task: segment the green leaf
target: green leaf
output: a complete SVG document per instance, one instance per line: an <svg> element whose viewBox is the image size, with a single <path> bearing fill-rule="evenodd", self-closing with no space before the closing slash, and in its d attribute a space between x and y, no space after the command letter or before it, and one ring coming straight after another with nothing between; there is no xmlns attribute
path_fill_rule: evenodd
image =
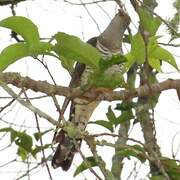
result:
<svg viewBox="0 0 180 180"><path fill-rule="evenodd" d="M1 127L0 132L11 132L13 129L10 127L6 127L8 128L2 128Z"/></svg>
<svg viewBox="0 0 180 180"><path fill-rule="evenodd" d="M29 50L32 52L36 52L36 49L39 47L40 43L40 39L38 29L37 27L32 21L25 17L19 16L11 16L13 17L9 17L1 21L0 22L0 26L7 28L8 28L14 31L18 34L22 36L25 41L29 44Z"/></svg>
<svg viewBox="0 0 180 180"><path fill-rule="evenodd" d="M40 138L47 133L53 130L54 129L49 129L43 132L38 132L34 133L34 138L35 136L36 141L39 141Z"/></svg>
<svg viewBox="0 0 180 180"><path fill-rule="evenodd" d="M6 127L8 128L4 128L0 129L0 132L10 132L11 143L14 142L14 141L17 136L17 130L16 132L13 128L9 127Z"/></svg>
<svg viewBox="0 0 180 180"><path fill-rule="evenodd" d="M161 64L159 59L152 58L148 58L148 62L151 67L159 72L162 72L161 68Z"/></svg>
<svg viewBox="0 0 180 180"><path fill-rule="evenodd" d="M164 180L164 177L159 175L160 176L152 176L150 180Z"/></svg>
<svg viewBox="0 0 180 180"><path fill-rule="evenodd" d="M15 141L16 145L17 145L24 149L28 152L31 152L33 143L32 139L33 138L24 132L17 132L16 130L16 137Z"/></svg>
<svg viewBox="0 0 180 180"><path fill-rule="evenodd" d="M18 131L16 131L12 129L10 132L11 133L10 136L11 143L15 142L16 138L17 140L18 135Z"/></svg>
<svg viewBox="0 0 180 180"><path fill-rule="evenodd" d="M10 127L6 128L4 128L0 129L0 132L10 132L11 138L11 143L14 142L15 142L15 144L23 148L28 152L30 152L32 149L33 142L31 136L30 136L25 132L23 132L17 131Z"/></svg>
<svg viewBox="0 0 180 180"><path fill-rule="evenodd" d="M150 37L151 36L155 35L158 29L161 24L161 20L157 17L153 17L151 13L150 13L146 10L142 8L139 8L140 22L144 29L149 33L150 33Z"/></svg>
<svg viewBox="0 0 180 180"><path fill-rule="evenodd" d="M138 62L136 63L140 65L144 63L145 61L145 44L143 39L140 33L138 33L132 37L131 44L131 54L135 59L135 61Z"/></svg>
<svg viewBox="0 0 180 180"><path fill-rule="evenodd" d="M123 87L124 83L125 84L123 75L120 69L121 68L117 66L119 65L115 65L109 68L105 71L104 72L100 71L95 71L97 72L92 73L90 80L91 81L90 83L95 86L98 87L103 87L113 89L119 87Z"/></svg>
<svg viewBox="0 0 180 180"><path fill-rule="evenodd" d="M11 143L15 142L16 146L17 144L18 146L17 154L21 157L23 161L25 160L29 152L30 153L32 151L33 141L32 142L32 137L27 134L28 133L24 132L17 131L10 127L6 127L8 128L4 128L0 129L0 132L10 132L10 135Z"/></svg>
<svg viewBox="0 0 180 180"><path fill-rule="evenodd" d="M100 52L96 49L90 45L81 41L78 37L66 34L67 33L59 32L53 37L55 38L57 42L54 47L54 50L59 56L65 58L62 60L67 61L66 64L72 64L69 62L74 61L74 60L87 65L97 68L99 64L99 60L100 60L102 56Z"/></svg>
<svg viewBox="0 0 180 180"><path fill-rule="evenodd" d="M106 58L108 59L101 58L99 62L99 68L94 70L91 74L89 80L89 84L91 84L91 86L102 87L113 89L119 87L123 87L125 84L123 75L126 71L125 62L127 62L127 60L125 56L121 55L115 55L117 56L112 56L112 58Z"/></svg>
<svg viewBox="0 0 180 180"><path fill-rule="evenodd" d="M137 105L133 102L124 102L116 104L116 108L114 109L118 110L123 111L128 111L132 109L132 108L136 106Z"/></svg>
<svg viewBox="0 0 180 180"><path fill-rule="evenodd" d="M24 43L16 43L18 44L14 44L7 47L1 52L0 57L0 70L4 71L3 70L5 69L11 64L24 57L29 56L29 48L28 44Z"/></svg>
<svg viewBox="0 0 180 180"><path fill-rule="evenodd" d="M128 145L126 148L122 149L119 151L117 153L118 156L125 157L129 158L131 156L135 157L141 161L143 164L146 160L144 153L145 154L144 148L139 145Z"/></svg>
<svg viewBox="0 0 180 180"><path fill-rule="evenodd" d="M130 120L134 118L132 111L122 111L122 114L118 117L117 118L116 122L116 126L119 124L123 123Z"/></svg>
<svg viewBox="0 0 180 180"><path fill-rule="evenodd" d="M74 66L75 60L71 59L67 59L66 57L62 56L59 57L59 58L61 61L62 66L66 69L69 70L67 71L71 73L69 74L72 74L74 70Z"/></svg>
<svg viewBox="0 0 180 180"><path fill-rule="evenodd" d="M21 158L23 162L24 161L27 159L28 153L24 148L20 147L19 146L17 153Z"/></svg>
<svg viewBox="0 0 180 180"><path fill-rule="evenodd" d="M173 56L170 52L165 49L160 47L161 46L157 46L154 48L149 48L149 52L148 55L150 59L157 59L162 60L168 63L178 70L179 71L178 67L175 60Z"/></svg>
<svg viewBox="0 0 180 180"><path fill-rule="evenodd" d="M113 124L115 124L117 119L112 109L111 110L111 106L108 107L108 113L107 111L106 115L109 121Z"/></svg>
<svg viewBox="0 0 180 180"><path fill-rule="evenodd" d="M96 120L98 121L90 122L91 123L96 124L102 126L107 129L111 131L112 133L113 131L113 124L110 122L103 120Z"/></svg>
<svg viewBox="0 0 180 180"><path fill-rule="evenodd" d="M119 54L117 55L113 55L110 59L109 56L106 60L106 58L101 58L99 62L99 67L101 71L104 71L109 68L113 66L113 65L117 65L127 62L127 58L123 55ZM123 68L123 65L122 66Z"/></svg>
<svg viewBox="0 0 180 180"><path fill-rule="evenodd" d="M180 178L180 166L175 160L166 158L167 157L163 157L163 160L162 158L161 162L169 176L172 180L179 180Z"/></svg>
<svg viewBox="0 0 180 180"><path fill-rule="evenodd" d="M134 57L133 56L131 52L130 52L125 55L125 56L127 60L127 62L125 64L126 72L130 69L135 62L136 62Z"/></svg>
<svg viewBox="0 0 180 180"><path fill-rule="evenodd" d="M46 144L42 146L38 146L36 145L37 146L33 149L32 149L31 153L35 159L37 154L37 153L41 152L43 150L47 149L53 145L51 144Z"/></svg>
<svg viewBox="0 0 180 180"><path fill-rule="evenodd" d="M6 69L9 65L24 57L29 56L33 56L34 54L34 52L30 52L29 49L29 44L20 42L22 43L19 43L13 44L7 47L1 52L0 57L0 70L2 71ZM49 43L41 42L39 48L35 50L37 54L45 54L52 55L49 53L51 49L51 45Z"/></svg>
<svg viewBox="0 0 180 180"><path fill-rule="evenodd" d="M97 166L98 165L95 160L94 157L87 157L76 169L73 176L75 177L76 176L80 173L84 171L85 170L89 169L91 167Z"/></svg>
<svg viewBox="0 0 180 180"><path fill-rule="evenodd" d="M148 47L147 46L148 52L148 57L152 51L156 48L159 47L158 43L157 39L158 41L158 38L162 37L160 36L153 36L149 38Z"/></svg>

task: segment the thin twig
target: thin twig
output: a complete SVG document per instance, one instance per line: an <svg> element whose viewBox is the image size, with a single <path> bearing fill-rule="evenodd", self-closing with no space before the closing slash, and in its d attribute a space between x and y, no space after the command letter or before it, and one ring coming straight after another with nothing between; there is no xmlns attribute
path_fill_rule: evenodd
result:
<svg viewBox="0 0 180 180"><path fill-rule="evenodd" d="M1 165L0 164L0 168L1 168L10 164L14 162L16 162L16 158L12 160Z"/></svg>
<svg viewBox="0 0 180 180"><path fill-rule="evenodd" d="M109 19L110 20L112 20L111 16L110 16L106 10L100 5L97 3L96 4L106 15Z"/></svg>
<svg viewBox="0 0 180 180"><path fill-rule="evenodd" d="M41 137L40 135L40 139L41 149L42 153L46 168L49 176L50 180L53 180L50 170L50 169L47 162L45 154L43 147L42 135ZM41 132L39 124L38 117L36 113L34 113L37 126L38 132L41 133Z"/></svg>
<svg viewBox="0 0 180 180"><path fill-rule="evenodd" d="M17 178L15 179L18 180L19 180L27 176L27 170L24 174ZM37 165L30 169L29 169L28 173L36 169L38 168L36 167L38 167L42 164L37 164Z"/></svg>
<svg viewBox="0 0 180 180"><path fill-rule="evenodd" d="M43 96L30 97L28 98L31 100L35 100L49 97L46 95L41 95ZM14 99L10 96L1 96L0 99ZM21 97L23 99L27 99L25 97Z"/></svg>
<svg viewBox="0 0 180 180"><path fill-rule="evenodd" d="M164 19L156 13L155 12L150 9L152 8L150 8L145 4L139 0L137 0L142 6L143 4L143 8L144 6L150 13L154 15L159 19L173 32L177 35L178 35L178 38L180 36L177 32L176 29L173 28L170 24L171 23L169 23Z"/></svg>
<svg viewBox="0 0 180 180"><path fill-rule="evenodd" d="M15 100L16 99L12 99L12 100L5 105L6 106L0 107L0 113L12 104Z"/></svg>
<svg viewBox="0 0 180 180"><path fill-rule="evenodd" d="M2 122L7 124L13 126L21 127L22 129L22 127L28 129L26 128L30 129L34 129L37 127L33 126L29 126L21 124L13 123L5 120L1 118L0 117L0 121L2 121ZM49 127L40 127L44 129L49 129ZM1 139L0 138L0 140L1 140Z"/></svg>
<svg viewBox="0 0 180 180"><path fill-rule="evenodd" d="M61 120L65 121L64 115L64 111L63 113L62 111L59 104L57 99L55 95L52 95L52 98L56 108L59 114L58 123L58 125L56 125L55 133L54 134L52 142L53 141L54 141L58 130L59 128L59 126L61 122Z"/></svg>
<svg viewBox="0 0 180 180"><path fill-rule="evenodd" d="M180 47L180 44L176 44L168 43L164 43L158 42L158 44L165 46L178 47Z"/></svg>
<svg viewBox="0 0 180 180"><path fill-rule="evenodd" d="M57 125L57 121L47 114L31 104L32 103L23 100L22 98L18 97L18 95L10 88L4 83L2 82L0 82L0 84L5 91L9 94L21 104L32 111L33 112L38 114L39 116L44 118L50 122L51 124L56 125Z"/></svg>
<svg viewBox="0 0 180 180"><path fill-rule="evenodd" d="M96 146L95 147L96 141L95 142L94 137L90 136L88 137L86 137L85 140L89 147L91 151L96 162L98 163L98 167L99 167L101 171L104 176L105 179L114 179L114 177L112 173L107 169L106 170L106 165L103 159L98 155L97 151Z"/></svg>
<svg viewBox="0 0 180 180"><path fill-rule="evenodd" d="M105 133L100 133L98 134L94 134L89 136L95 137L106 136L108 136L117 137L126 139L137 143L142 145L143 147L144 145L142 142L132 138L121 136L117 134Z"/></svg>
<svg viewBox="0 0 180 180"><path fill-rule="evenodd" d="M43 55L42 60L40 60L40 59L36 57L36 61L37 59L44 67L47 71L52 80L55 86L56 85L57 85L53 76L49 69L48 65L46 65L48 64L43 61L44 56Z"/></svg>
<svg viewBox="0 0 180 180"><path fill-rule="evenodd" d="M88 9L85 4L83 4L82 0L79 0L85 9L88 14L91 18L95 24L99 32L101 33L100 27L99 26L95 19L92 15Z"/></svg>
<svg viewBox="0 0 180 180"><path fill-rule="evenodd" d="M94 171L92 167L87 168L93 173L91 174L94 174L95 175L97 179L102 180L102 178ZM85 163L86 163L87 159L86 161L86 158L80 149L78 151ZM88 161L87 164L88 166Z"/></svg>
<svg viewBox="0 0 180 180"><path fill-rule="evenodd" d="M71 2L67 0L64 0L64 2L65 2L72 5L79 5L77 6L82 5L88 5L100 3L104 2L113 1L115 0L102 0L89 2L85 2L77 3Z"/></svg>
<svg viewBox="0 0 180 180"><path fill-rule="evenodd" d="M172 154L172 158L173 156L174 160L177 155L180 149L180 142L179 140L179 144L177 148L176 152L174 152L174 143L175 139L180 133L180 132L178 132L173 136L171 150Z"/></svg>

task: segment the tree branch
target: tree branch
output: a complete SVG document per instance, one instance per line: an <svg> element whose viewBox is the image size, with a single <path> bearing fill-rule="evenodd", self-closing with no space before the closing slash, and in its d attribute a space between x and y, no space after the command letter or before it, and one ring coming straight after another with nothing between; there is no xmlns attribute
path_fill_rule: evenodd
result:
<svg viewBox="0 0 180 180"><path fill-rule="evenodd" d="M71 88L63 86L57 85L53 85L45 81L36 81L28 77L23 77L18 73L6 72L8 73L0 73L0 80L3 82L7 84L11 84L19 88L23 88L30 89L36 92L39 92L44 93L50 96L55 95L65 96L69 98L79 97L83 98L87 98L91 99L111 101L118 100L126 100L131 99L137 97L141 97L152 96L163 91L171 89L176 89L176 90L180 89L180 79L175 80L173 79L169 79L162 82L149 85L143 85L139 87L132 90L125 90L115 91L105 88L93 88L86 92L84 92L79 88Z"/></svg>
<svg viewBox="0 0 180 180"><path fill-rule="evenodd" d="M48 120L51 124L56 125L57 125L57 121L47 114L34 106L29 102L27 101L25 101L21 98L15 93L14 92L12 89L7 86L4 82L0 82L0 87L1 85L3 89L10 95L15 99L21 104L32 111L33 112L39 115L39 116L44 118Z"/></svg>
<svg viewBox="0 0 180 180"><path fill-rule="evenodd" d="M0 6L12 4L16 4L23 1L27 1L25 0L0 0Z"/></svg>

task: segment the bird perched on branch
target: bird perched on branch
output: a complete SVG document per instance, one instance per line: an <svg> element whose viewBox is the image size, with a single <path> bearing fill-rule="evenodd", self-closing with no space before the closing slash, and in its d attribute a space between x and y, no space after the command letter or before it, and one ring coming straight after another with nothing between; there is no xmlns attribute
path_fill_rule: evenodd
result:
<svg viewBox="0 0 180 180"><path fill-rule="evenodd" d="M103 57L110 57L113 55L122 54L122 46L123 36L125 31L130 23L130 19L126 12L119 10L105 30L97 37L90 39L87 43L95 47L101 52ZM69 137L67 133L63 130L59 130L61 131L55 136L55 142L59 143L55 153L52 160L52 165L54 169L60 167L64 170L67 171L70 167L73 160L74 155L80 147L81 143L81 139L77 140ZM71 101L69 120L76 127L81 131L84 131L91 116L93 112L100 102L95 100L90 102L85 99L76 98ZM87 83L88 75L91 68L85 65L86 64L77 63L70 83L70 87L74 88L80 86Z"/></svg>

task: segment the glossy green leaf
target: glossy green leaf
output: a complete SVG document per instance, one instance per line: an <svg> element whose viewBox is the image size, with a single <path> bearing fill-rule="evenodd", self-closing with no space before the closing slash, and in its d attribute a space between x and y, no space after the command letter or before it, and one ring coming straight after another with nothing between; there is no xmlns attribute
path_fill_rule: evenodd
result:
<svg viewBox="0 0 180 180"><path fill-rule="evenodd" d="M148 62L151 67L159 72L162 72L161 68L161 64L159 59L152 58L148 58Z"/></svg>
<svg viewBox="0 0 180 180"><path fill-rule="evenodd" d="M94 157L87 157L76 169L76 171L75 171L73 176L75 177L76 176L80 173L84 171L85 170L89 169L91 167L97 166L98 165L95 160Z"/></svg>
<svg viewBox="0 0 180 180"><path fill-rule="evenodd" d="M103 120L96 120L98 121L91 122L91 123L99 125L109 130L109 131L113 132L113 124L110 122Z"/></svg>
<svg viewBox="0 0 180 180"><path fill-rule="evenodd" d="M152 59L157 59L162 60L168 63L178 70L179 70L175 60L173 56L170 52L165 49L160 47L161 46L158 46L150 50L148 54L149 54L149 58Z"/></svg>
<svg viewBox="0 0 180 180"><path fill-rule="evenodd" d="M13 44L7 47L1 52L0 57L0 70L2 71L6 69L9 65L24 57L29 56L34 56L34 52L30 52L29 49L29 44L25 43L15 43L17 44ZM41 42L39 48L35 50L37 54L49 54L50 56L51 45L49 43Z"/></svg>
<svg viewBox="0 0 180 180"><path fill-rule="evenodd" d="M24 43L18 43L11 45L7 47L1 52L0 57L0 70L4 70L5 69L11 64L24 57L29 56L29 48L28 44Z"/></svg>
<svg viewBox="0 0 180 180"><path fill-rule="evenodd" d="M74 60L87 65L97 68L99 64L99 62L101 58L101 53L96 49L90 45L81 41L78 37L66 34L67 33L59 32L54 37L57 42L54 47L54 51L60 56L58 57L64 57L64 61L65 60L68 62L65 64L69 64L71 61L75 61Z"/></svg>
<svg viewBox="0 0 180 180"><path fill-rule="evenodd" d="M139 8L140 21L141 25L143 28L144 29L148 32L147 33L151 34L149 35L151 36L155 35L158 29L161 24L161 20L157 17L153 17L152 14L153 13L151 13L146 10L142 8Z"/></svg>
<svg viewBox="0 0 180 180"><path fill-rule="evenodd" d="M1 21L0 22L0 26L11 29L11 30L16 32L18 34L22 36L25 41L29 44L30 51L35 52L38 47L40 43L40 39L38 29L37 27L32 21L25 17L19 16L11 16L13 17L9 17Z"/></svg>
<svg viewBox="0 0 180 180"><path fill-rule="evenodd" d="M147 47L148 51L148 57L149 63L151 66L152 67L159 71L160 71L160 60L165 61L171 65L178 70L179 70L177 65L176 62L176 61L171 53L165 49L159 46L157 40L160 37L158 36L151 36L153 37L149 38L148 49ZM158 61L159 59L159 63Z"/></svg>
<svg viewBox="0 0 180 180"><path fill-rule="evenodd" d="M140 65L144 63L145 61L145 44L143 39L140 33L137 33L136 35L132 37L131 44L131 54L134 58L137 63L138 64Z"/></svg>

